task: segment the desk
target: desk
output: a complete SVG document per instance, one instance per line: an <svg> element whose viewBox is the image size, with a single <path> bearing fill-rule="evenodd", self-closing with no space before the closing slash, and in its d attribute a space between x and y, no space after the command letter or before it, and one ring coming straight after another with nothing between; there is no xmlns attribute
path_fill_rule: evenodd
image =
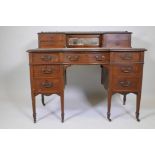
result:
<svg viewBox="0 0 155 155"><path fill-rule="evenodd" d="M136 120L140 122L139 116L141 95L142 85L143 67L144 61L144 52L147 50L143 48L131 48L131 32L124 31L126 32L44 32L38 33L38 48L28 50L29 56L31 86L32 104L34 124L36 121L36 104L35 97L41 93L42 98L42 102L45 107L44 96L47 95L58 94L61 99L61 121L64 122L64 88L66 81L66 70L68 66L75 65L101 65L101 83L107 91L108 96L107 111L107 119L111 122L111 99L113 94L118 93L123 94L123 105L126 101L126 95L130 93L134 93L137 97L136 104Z"/></svg>

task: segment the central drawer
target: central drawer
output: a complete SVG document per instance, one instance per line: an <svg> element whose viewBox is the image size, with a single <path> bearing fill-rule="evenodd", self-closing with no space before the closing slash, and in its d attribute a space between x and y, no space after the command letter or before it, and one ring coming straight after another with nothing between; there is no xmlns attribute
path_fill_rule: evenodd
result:
<svg viewBox="0 0 155 155"><path fill-rule="evenodd" d="M109 53L105 52L107 53L65 53L64 56L64 61L65 63L74 64L107 64L109 61Z"/></svg>

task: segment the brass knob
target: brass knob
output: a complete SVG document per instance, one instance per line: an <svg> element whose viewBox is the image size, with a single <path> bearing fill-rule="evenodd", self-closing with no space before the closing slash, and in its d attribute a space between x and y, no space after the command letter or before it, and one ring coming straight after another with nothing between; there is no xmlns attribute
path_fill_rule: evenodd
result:
<svg viewBox="0 0 155 155"><path fill-rule="evenodd" d="M96 60L98 61L102 61L105 60L105 56L103 55L101 56L96 56Z"/></svg>

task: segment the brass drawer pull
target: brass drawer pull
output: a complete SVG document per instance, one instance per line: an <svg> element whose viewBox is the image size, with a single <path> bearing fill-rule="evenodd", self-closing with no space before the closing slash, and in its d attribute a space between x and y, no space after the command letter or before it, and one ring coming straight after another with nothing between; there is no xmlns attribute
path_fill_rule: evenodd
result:
<svg viewBox="0 0 155 155"><path fill-rule="evenodd" d="M120 56L122 60L131 60L133 57L131 53L127 53L125 54Z"/></svg>
<svg viewBox="0 0 155 155"><path fill-rule="evenodd" d="M53 83L46 81L42 83L41 82L41 86L45 88L52 88L53 87Z"/></svg>
<svg viewBox="0 0 155 155"><path fill-rule="evenodd" d="M133 67L131 66L123 66L125 67L121 67L121 71L124 73L129 73L133 72Z"/></svg>
<svg viewBox="0 0 155 155"><path fill-rule="evenodd" d="M96 61L101 61L105 60L105 56L96 56L95 59L96 57Z"/></svg>
<svg viewBox="0 0 155 155"><path fill-rule="evenodd" d="M131 82L129 81L120 81L119 84L123 87L127 87L131 86Z"/></svg>
<svg viewBox="0 0 155 155"><path fill-rule="evenodd" d="M78 61L80 57L81 56L67 56L67 58L71 61Z"/></svg>
<svg viewBox="0 0 155 155"><path fill-rule="evenodd" d="M42 69L42 73L45 74L52 74L53 72L52 68L44 68L46 69Z"/></svg>
<svg viewBox="0 0 155 155"><path fill-rule="evenodd" d="M45 55L40 58L44 61L51 61L52 60L52 56L48 55Z"/></svg>

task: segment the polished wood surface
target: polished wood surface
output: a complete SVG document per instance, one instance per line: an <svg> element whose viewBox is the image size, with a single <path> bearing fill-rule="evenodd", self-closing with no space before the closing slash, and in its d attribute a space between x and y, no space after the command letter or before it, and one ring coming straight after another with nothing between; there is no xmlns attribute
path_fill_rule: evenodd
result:
<svg viewBox="0 0 155 155"><path fill-rule="evenodd" d="M96 64L101 66L101 82L107 90L108 97L107 112L107 119L111 122L111 104L112 94L119 93L123 95L123 104L125 104L127 98L127 94L132 93L136 94L137 98L136 103L136 118L139 122L139 115L141 95L144 58L144 52L147 49L141 48L131 48L131 32L123 31L125 32L113 32L46 32L38 33L38 44L39 48L33 49L28 50L29 54L30 72L31 85L32 105L34 122L36 122L36 104L35 97L40 94L43 105L46 105L44 98L45 95L48 96L52 94L58 94L61 99L61 121L64 122L64 86L66 82L66 70L68 66L75 65L92 65Z"/></svg>

